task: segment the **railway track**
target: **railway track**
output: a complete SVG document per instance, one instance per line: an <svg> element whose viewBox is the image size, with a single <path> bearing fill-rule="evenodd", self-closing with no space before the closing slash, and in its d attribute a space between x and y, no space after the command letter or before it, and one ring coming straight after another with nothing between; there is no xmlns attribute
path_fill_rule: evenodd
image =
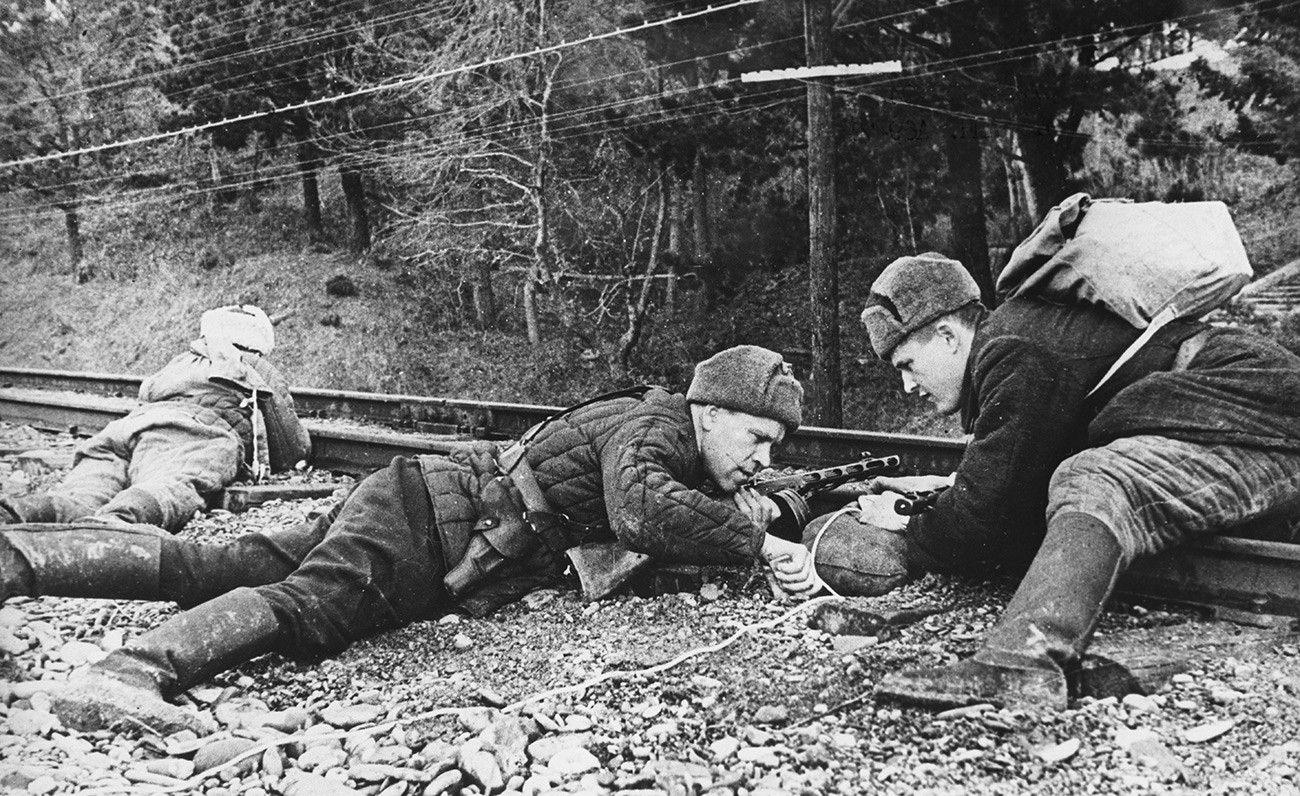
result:
<svg viewBox="0 0 1300 796"><path fill-rule="evenodd" d="M514 439L562 407L315 389L292 390L296 408L313 436L315 463L319 467L357 473L387 464L394 455L444 452L452 441L469 438ZM73 428L88 435L134 406L142 378L131 376L0 367L0 418L58 432ZM960 458L964 443L952 439L804 426L782 445L782 463L795 466L823 467L861 458L865 451L877 456L900 455L904 469L913 472L952 472ZM360 425L349 428L334 422L320 423L311 420L346 421Z"/></svg>
<svg viewBox="0 0 1300 796"><path fill-rule="evenodd" d="M514 439L561 407L298 388L292 392L299 413L313 438L313 466L358 475L387 464L394 456L444 453L456 441L467 439ZM1136 564L1120 584L1129 596L1202 605L1239 622L1273 624L1277 615L1300 617L1300 545L1231 537L1219 537ZM0 420L51 431L67 431L88 436L135 406L141 378L133 376L0 367ZM953 439L814 427L799 428L783 445L781 465L813 468L843 463L870 454L899 456L906 472L949 472L955 469L965 445Z"/></svg>

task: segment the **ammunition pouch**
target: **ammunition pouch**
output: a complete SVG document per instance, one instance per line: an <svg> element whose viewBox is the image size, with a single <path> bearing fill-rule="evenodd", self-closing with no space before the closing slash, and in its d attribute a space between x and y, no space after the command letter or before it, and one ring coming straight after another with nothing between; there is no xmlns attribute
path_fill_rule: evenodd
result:
<svg viewBox="0 0 1300 796"><path fill-rule="evenodd" d="M475 526L467 549L460 562L443 577L444 585L452 597L458 599L471 591L489 575L502 567L507 561L523 559L534 553L544 538L529 524L527 509L518 489L509 477L499 476L487 482L481 494L483 513Z"/></svg>
<svg viewBox="0 0 1300 796"><path fill-rule="evenodd" d="M619 542L584 543L596 529L575 523L551 507L524 455L525 447L519 443L499 453L493 444L480 442L457 446L448 457L478 472L505 472L488 481L481 494L483 515L475 525L464 556L444 577L444 585L453 599L460 600L509 562L519 562L537 553L543 545L559 562L567 552L587 599L597 599L617 589L636 574L650 565L649 557L630 551Z"/></svg>

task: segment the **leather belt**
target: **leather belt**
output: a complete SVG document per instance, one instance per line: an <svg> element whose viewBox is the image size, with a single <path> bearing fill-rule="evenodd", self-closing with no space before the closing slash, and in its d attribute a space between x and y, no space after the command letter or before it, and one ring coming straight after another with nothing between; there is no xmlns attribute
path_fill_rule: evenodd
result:
<svg viewBox="0 0 1300 796"><path fill-rule="evenodd" d="M516 442L498 456L498 465L503 473L509 475L518 489L527 509L531 512L557 513L550 504L536 479L535 474L525 456L526 447Z"/></svg>
<svg viewBox="0 0 1300 796"><path fill-rule="evenodd" d="M509 475L520 494L527 510L527 520L534 530L544 537L552 549L565 550L582 543L600 533L604 525L586 525L574 521L565 514L555 509L543 492L530 465L525 456L526 446L515 442L496 458L502 474ZM558 541L562 535L563 542Z"/></svg>
<svg viewBox="0 0 1300 796"><path fill-rule="evenodd" d="M567 555L578 578L585 599L589 601L599 599L616 590L638 573L650 567L653 561L649 556L631 551L618 540L599 542L586 541L598 533L599 527L574 523L565 515L554 510L541 489L525 456L526 446L517 442L496 457L502 473L511 477L528 510L526 517L528 523L550 549Z"/></svg>

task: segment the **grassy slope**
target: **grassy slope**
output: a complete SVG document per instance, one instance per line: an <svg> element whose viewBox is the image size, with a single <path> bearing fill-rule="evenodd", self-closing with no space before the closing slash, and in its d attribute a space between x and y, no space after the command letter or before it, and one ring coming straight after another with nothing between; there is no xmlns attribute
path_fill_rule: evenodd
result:
<svg viewBox="0 0 1300 796"><path fill-rule="evenodd" d="M256 302L278 321L275 360L297 385L388 392L408 392L493 400L560 401L585 393L587 375L580 367L572 384L556 383L550 372L556 356L548 350L532 356L519 339L502 334L470 331L430 331L420 319L428 313L401 268L380 269L340 253L318 253L299 248L291 231L281 236L259 229L225 229L205 236L183 228L144 236L99 218L90 227L88 253L97 263L97 276L85 285L74 285L67 269L60 218L50 215L0 236L0 365L143 374L158 368L197 335L199 317L206 308L239 301ZM233 266L205 270L195 265L196 255L212 239L236 258ZM334 297L324 290L328 278L346 273L359 288L356 296ZM330 315L338 315L338 326L320 323Z"/></svg>

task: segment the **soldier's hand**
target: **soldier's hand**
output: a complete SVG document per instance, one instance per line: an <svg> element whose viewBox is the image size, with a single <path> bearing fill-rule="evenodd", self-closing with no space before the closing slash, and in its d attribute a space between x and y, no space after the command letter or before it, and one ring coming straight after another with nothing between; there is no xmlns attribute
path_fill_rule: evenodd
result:
<svg viewBox="0 0 1300 796"><path fill-rule="evenodd" d="M868 491L874 494L880 494L886 492L892 492L905 494L927 492L946 487L951 487L955 479L955 473L946 476L932 475L904 476L882 476L871 479L868 483Z"/></svg>
<svg viewBox="0 0 1300 796"><path fill-rule="evenodd" d="M902 531L906 529L909 519L907 515L899 514L896 509L896 502L904 496L895 492L884 492L880 494L859 496L857 503L859 521L890 531Z"/></svg>
<svg viewBox="0 0 1300 796"><path fill-rule="evenodd" d="M761 554L774 575L779 586L787 593L798 596L811 596L822 588L822 584L815 571L813 559L809 550L802 544L781 539L768 533L765 538Z"/></svg>
<svg viewBox="0 0 1300 796"><path fill-rule="evenodd" d="M780 510L776 503L770 498L759 494L751 488L743 487L734 494L733 501L737 509L746 516L760 529L765 531L779 516Z"/></svg>

